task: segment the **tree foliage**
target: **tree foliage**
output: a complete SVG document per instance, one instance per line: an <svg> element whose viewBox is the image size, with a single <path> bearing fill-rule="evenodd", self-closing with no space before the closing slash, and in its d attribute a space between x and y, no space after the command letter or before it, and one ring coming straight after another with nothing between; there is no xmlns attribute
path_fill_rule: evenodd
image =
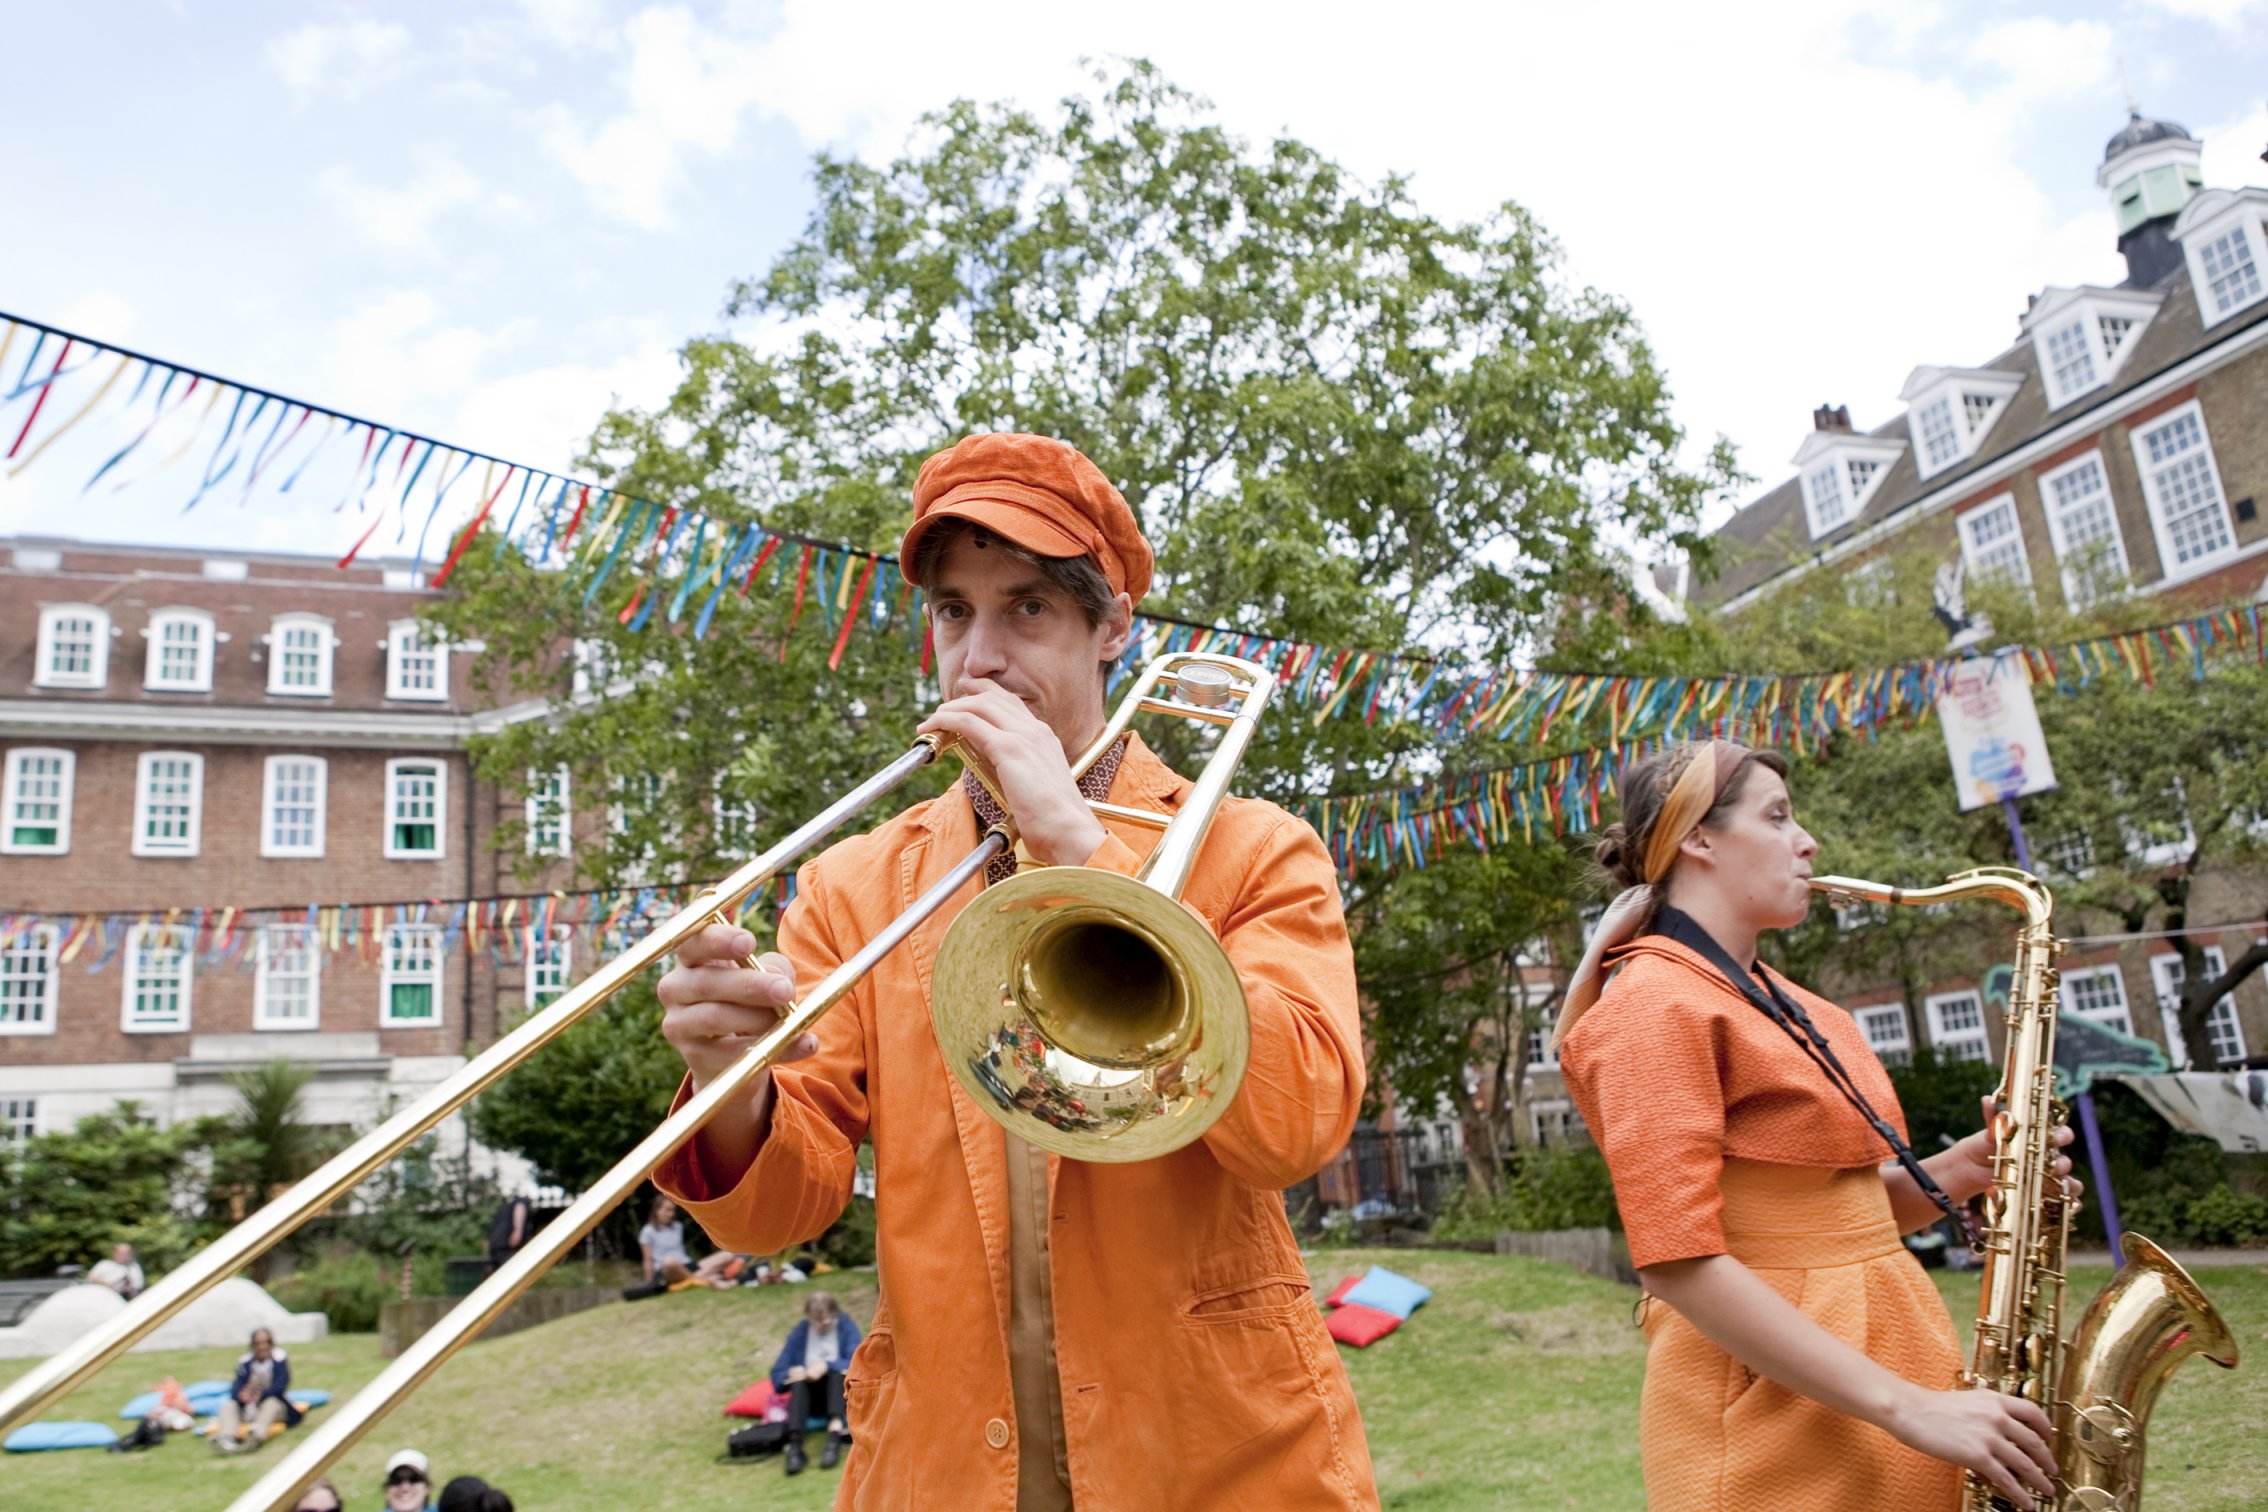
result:
<svg viewBox="0 0 2268 1512"><path fill-rule="evenodd" d="M904 155L884 165L822 155L815 164L816 205L801 236L729 301L741 334L688 341L680 386L660 409L609 414L586 458L617 490L712 516L882 550L894 548L919 460L968 432L1019 429L1061 436L1093 457L1141 514L1161 569L1147 608L1325 644L1508 659L1561 632L1568 605L1630 605L1624 551L1646 541L1704 551L1699 510L1734 480L1724 445L1687 467L1664 381L1628 309L1567 277L1551 239L1514 204L1467 223L1428 215L1401 178L1367 184L1298 140L1243 143L1146 64L1129 64L1049 114L961 101L926 119ZM567 767L582 802L617 806L619 826L577 852L591 880L714 875L754 843L718 818L717 793L743 806L741 827L772 837L896 753L938 690L914 666L919 637L857 630L832 673L825 636L789 629L792 581L725 598L706 638L687 635L674 604L634 632L634 569L606 584L476 548L440 615L488 648L479 673L497 695L546 699L550 712L477 741L482 772L515 786L532 770ZM1411 943L1397 969L1414 983L1428 949L1455 1004L1486 993L1457 974L1510 948L1491 888L1559 861L1511 857L1426 878L1356 877L1349 898L1366 925ZM1282 801L1501 758L1499 746L1466 751L1390 720L1313 722L1283 710L1264 723L1237 787ZM1415 985L1377 1004L1381 1041L1410 1048L1432 1032L1470 1038L1477 1021L1443 1014ZM1522 927L1564 923L1573 905L1527 880ZM1397 1051L1392 1073L1438 1090L1440 1054ZM578 697L566 637L587 641L585 676L608 697ZM1157 739L1169 760L1189 756L1186 731Z"/></svg>
<svg viewBox="0 0 2268 1512"><path fill-rule="evenodd" d="M2260 917L2268 897L2268 668L2249 656L2223 655L2161 672L2147 685L2118 672L2091 679L2065 665L2066 689L2038 688L2035 699L2059 786L2018 805L2033 867L2057 893L2059 934L2168 932L2165 943L2185 964L2178 1019L2192 1061L2210 1064L2209 1013L2268 959L2268 947L2243 950L2217 974L2208 970L2202 926ZM1792 780L1799 818L1821 842L1817 871L1924 885L1971 866L2017 862L2011 831L1999 807L1959 813L1939 724L1927 718L1912 727L1838 738L1800 763ZM1732 616L1654 634L1635 654L1671 658L1691 670L1717 667L1795 671L1877 666L1944 653L1944 630L1930 613L1933 559L1918 550L1894 558L1882 577L1771 597ZM1783 941L1785 960L1799 973L1895 977L1915 1011L1930 984L2006 957L2011 930L2005 917L1952 917L1921 909L1863 910L1839 920L1824 909ZM2079 614L2011 585L1984 583L1970 592L2004 644L2054 644L2139 627L2168 617L2164 601L2110 598ZM2217 877L2232 910L2225 919L2192 918L2190 900L2205 876Z"/></svg>
<svg viewBox="0 0 2268 1512"><path fill-rule="evenodd" d="M121 1102L113 1111L82 1118L74 1128L0 1146L0 1275L48 1275L64 1264L92 1265L121 1241L133 1244L146 1270L153 1274L177 1264L201 1243L206 1234L199 1220L202 1156L223 1130L220 1119L195 1120L164 1128L144 1119L134 1102Z"/></svg>

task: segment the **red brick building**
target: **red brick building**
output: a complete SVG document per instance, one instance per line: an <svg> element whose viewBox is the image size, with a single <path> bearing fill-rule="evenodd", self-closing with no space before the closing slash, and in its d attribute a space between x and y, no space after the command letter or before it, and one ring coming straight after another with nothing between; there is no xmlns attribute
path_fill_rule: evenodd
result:
<svg viewBox="0 0 2268 1512"><path fill-rule="evenodd" d="M166 1121L227 1107L226 1072L283 1056L314 1067L309 1106L316 1121L366 1126L394 1103L440 1079L534 993L563 986L569 961L547 960L540 981L479 951L445 948L442 909L391 914L374 961L314 948L306 923L263 917L239 964L214 968L184 954L184 929L163 923L165 910L457 899L525 887L490 843L500 820L525 818L528 799L475 778L463 751L477 725L540 713L540 708L477 711L461 684L468 653L432 643L415 622L433 596L402 562L336 568L329 559L222 550L176 550L18 537L0 548L0 924L10 923L0 955L0 1110L11 1133L57 1130L128 1097ZM66 930L23 913L151 913L157 921L82 940L68 960ZM564 856L572 819L563 806L545 818L544 850ZM566 861L539 872L539 887L566 882Z"/></svg>
<svg viewBox="0 0 2268 1512"><path fill-rule="evenodd" d="M2268 403L2268 189L2206 187L2199 171L2202 147L2183 127L2136 116L2108 142L2096 181L2108 194L2129 276L2115 287L2048 288L2031 298L2014 343L1972 366L1921 364L1905 384L1906 410L1862 431L1841 407L1821 408L1794 458L1795 472L1747 503L1719 532L1724 570L1707 583L1662 582L1700 611L1731 614L1769 594L1835 592L1863 603L1887 554L1921 545L1971 574L2014 578L2042 597L2078 604L2109 587L2163 600L2167 617L2268 596ZM2062 962L2066 1008L2157 1040L2185 1059L2161 1006L2178 986L2180 963L2165 940L2115 942L2081 949ZM1970 1058L1997 1057L1997 1025L1974 980L1934 982L1917 1003L1881 984L1851 983L1843 998L1886 1059L1902 1058L1921 1042ZM2256 975L2216 1008L2211 1033L2223 1060L2268 1052L2268 983ZM2258 913L2259 879L2203 872L2190 902L2196 917L2225 920ZM2261 931L2257 923L2221 931L2209 948L2233 960ZM2059 859L2041 858L2052 883Z"/></svg>

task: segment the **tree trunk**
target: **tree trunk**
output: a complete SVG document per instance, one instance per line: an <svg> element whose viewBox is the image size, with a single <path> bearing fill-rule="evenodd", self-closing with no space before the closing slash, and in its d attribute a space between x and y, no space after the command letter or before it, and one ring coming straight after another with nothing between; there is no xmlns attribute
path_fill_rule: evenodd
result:
<svg viewBox="0 0 2268 1512"><path fill-rule="evenodd" d="M2204 952L2183 939L2179 943L2185 971L2178 1011L2178 1027L2189 1066L2201 1070L2218 1069L2221 1061L2210 1034L2209 1022L2213 1008L2256 971L2268 965L2268 944L2256 943L2216 976L2203 977Z"/></svg>

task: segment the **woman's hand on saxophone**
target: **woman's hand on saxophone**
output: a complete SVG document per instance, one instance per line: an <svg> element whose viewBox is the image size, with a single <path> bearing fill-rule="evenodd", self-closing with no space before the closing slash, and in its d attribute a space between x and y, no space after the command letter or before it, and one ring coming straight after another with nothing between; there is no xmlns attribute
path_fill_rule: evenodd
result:
<svg viewBox="0 0 2268 1512"><path fill-rule="evenodd" d="M1961 1140L1927 1163L1933 1177L1957 1201L1964 1201L1987 1190L1991 1186L1996 1104L1989 1094L1980 1100L1985 1128ZM2066 1193L2075 1211L2084 1197L2084 1184L2072 1174L2074 1167L2067 1149L2076 1137L2069 1125L2059 1125L2053 1138L2058 1150L2051 1171L2065 1182Z"/></svg>
<svg viewBox="0 0 2268 1512"><path fill-rule="evenodd" d="M1964 1389L1934 1391L1916 1387L1900 1401L1880 1424L1913 1449L1959 1465L1981 1477L2019 1509L2032 1509L2035 1497L2052 1497L2055 1466L2052 1425L2042 1409L2027 1400L1993 1391Z"/></svg>

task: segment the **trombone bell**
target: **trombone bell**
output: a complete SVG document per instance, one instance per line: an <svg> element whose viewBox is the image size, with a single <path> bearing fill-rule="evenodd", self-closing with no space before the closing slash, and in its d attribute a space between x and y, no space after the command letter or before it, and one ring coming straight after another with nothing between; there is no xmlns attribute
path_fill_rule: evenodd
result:
<svg viewBox="0 0 2268 1512"><path fill-rule="evenodd" d="M1235 969L1206 925L1179 901L1132 877L1094 867L1049 867L1021 874L984 890L956 919L939 950L932 999L933 1026L946 1063L982 1110L1029 1142L1069 1158L1111 1163L1154 1159L1199 1138L1225 1110L1241 1081L1249 1053L1247 1002Z"/></svg>

